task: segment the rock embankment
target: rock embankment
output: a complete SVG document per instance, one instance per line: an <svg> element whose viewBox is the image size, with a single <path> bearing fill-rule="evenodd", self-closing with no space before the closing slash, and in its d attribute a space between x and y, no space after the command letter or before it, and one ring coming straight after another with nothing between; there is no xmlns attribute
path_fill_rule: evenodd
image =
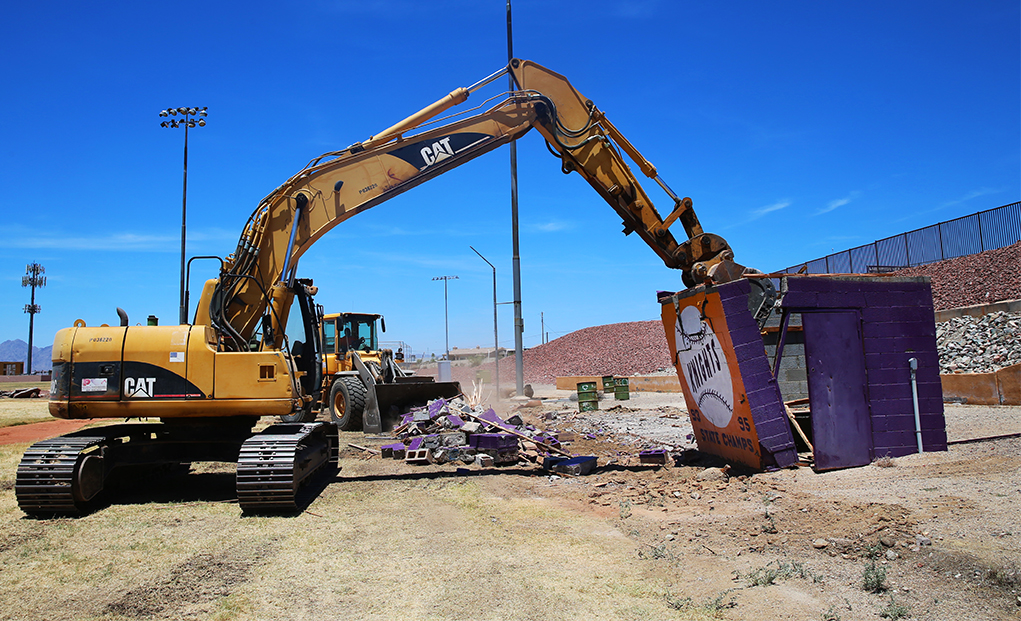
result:
<svg viewBox="0 0 1021 621"><path fill-rule="evenodd" d="M1021 299L1021 241L1011 246L915 267L897 272L898 276L927 276L931 279L935 311L990 303L1004 300Z"/></svg>
<svg viewBox="0 0 1021 621"><path fill-rule="evenodd" d="M937 343L940 354L941 373L986 373L1021 362L1021 313L995 312L979 317L968 316L953 318L937 325Z"/></svg>

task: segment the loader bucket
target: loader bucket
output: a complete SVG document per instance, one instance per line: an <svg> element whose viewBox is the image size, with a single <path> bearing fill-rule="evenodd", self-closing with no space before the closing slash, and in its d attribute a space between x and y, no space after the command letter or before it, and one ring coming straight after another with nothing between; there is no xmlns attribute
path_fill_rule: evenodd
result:
<svg viewBox="0 0 1021 621"><path fill-rule="evenodd" d="M371 429L369 424L369 403L371 396L367 399L363 430L368 433L377 433L392 430L402 414L416 406L424 406L430 401L441 398L451 399L462 393L459 382L436 382L427 377L398 378L398 383L382 384L374 384L375 398L380 424L378 431Z"/></svg>
<svg viewBox="0 0 1021 621"><path fill-rule="evenodd" d="M396 377L393 383L377 383L375 377L369 371L357 353L352 353L352 360L366 388L366 400L363 412L363 432L380 434L385 430L391 430L400 414L415 406L426 405L428 401L440 398L451 398L461 394L460 384L456 382L435 382L430 376L410 376Z"/></svg>

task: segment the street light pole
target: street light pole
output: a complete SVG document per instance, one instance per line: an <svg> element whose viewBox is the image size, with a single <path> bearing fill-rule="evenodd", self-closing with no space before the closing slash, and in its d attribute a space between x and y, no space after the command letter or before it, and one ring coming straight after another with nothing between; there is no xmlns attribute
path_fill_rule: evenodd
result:
<svg viewBox="0 0 1021 621"><path fill-rule="evenodd" d="M494 320L494 340L495 382L496 395L498 400L500 399L499 351L497 301L497 274L495 266L491 263L473 247L469 247L492 268L493 274L493 298Z"/></svg>
<svg viewBox="0 0 1021 621"><path fill-rule="evenodd" d="M180 324L184 326L187 322L187 305L185 300L186 282L186 208L187 186L188 134L189 128L206 126L207 107L195 108L182 108L170 108L160 111L159 117L167 117L181 115L182 119L175 119L161 122L161 127L172 128L183 126L185 130L182 212L181 243L180 274Z"/></svg>
<svg viewBox="0 0 1021 621"><path fill-rule="evenodd" d="M458 279L458 276L442 276L440 277L435 277L431 280L435 281L442 280L444 284L444 298L445 320L445 336L446 356L446 360L450 362L449 351L449 334L448 311L447 284L448 280Z"/></svg>

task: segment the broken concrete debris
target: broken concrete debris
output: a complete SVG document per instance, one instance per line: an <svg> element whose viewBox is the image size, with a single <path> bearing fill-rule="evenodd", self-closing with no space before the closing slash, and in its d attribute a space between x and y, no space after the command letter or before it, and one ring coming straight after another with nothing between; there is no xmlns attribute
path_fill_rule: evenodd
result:
<svg viewBox="0 0 1021 621"><path fill-rule="evenodd" d="M565 462L563 473L578 475L588 474L596 468L596 457L574 457L563 450L558 436L525 423L520 415L514 414L504 421L493 409L470 405L459 398L435 400L402 416L393 433L399 441L380 447L381 457L402 460L410 464L438 464L453 463L474 464L481 467L514 464L523 459L534 462L542 455L558 454L558 459ZM534 444L537 450L524 450L522 442Z"/></svg>

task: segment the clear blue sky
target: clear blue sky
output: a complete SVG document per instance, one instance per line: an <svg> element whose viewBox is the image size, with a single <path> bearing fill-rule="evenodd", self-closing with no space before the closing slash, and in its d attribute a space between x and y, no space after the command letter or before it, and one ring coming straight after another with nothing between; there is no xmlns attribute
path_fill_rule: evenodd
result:
<svg viewBox="0 0 1021 621"><path fill-rule="evenodd" d="M49 283L37 296L36 345L49 345L55 332L80 318L90 325L116 322L115 307L125 308L134 324L155 313L164 324L177 322L178 304L183 130L161 129L157 112L166 107L209 106L209 124L190 133L188 192L188 255L228 255L256 203L315 156L366 138L460 86L468 86L506 64L505 0L325 0L308 2L114 3L11 3L0 26L4 95L0 100L0 234L1 340L27 337L29 291L20 286L26 263L43 263ZM514 0L515 53L564 74L652 161L677 194L691 197L705 229L725 236L743 264L770 271L921 226L1021 199L1021 19L1018 2L679 2L664 0ZM500 302L512 300L508 149L503 148L336 227L302 259L298 274L315 279L326 311L359 310L386 314L390 339L408 341L415 352L444 350L443 287L434 276L458 275L449 288L451 346L472 347L492 344L491 270L468 247L472 244L498 267ZM540 312L552 337L592 325L659 318L656 290L681 288L679 279L635 236L623 237L619 220L578 175L564 176L536 132L518 142L525 346L540 343ZM512 306L500 306L500 345L513 347ZM198 261L192 273L193 300L216 266ZM665 211L666 197L650 180L646 189ZM504 80L481 95L499 93Z"/></svg>

